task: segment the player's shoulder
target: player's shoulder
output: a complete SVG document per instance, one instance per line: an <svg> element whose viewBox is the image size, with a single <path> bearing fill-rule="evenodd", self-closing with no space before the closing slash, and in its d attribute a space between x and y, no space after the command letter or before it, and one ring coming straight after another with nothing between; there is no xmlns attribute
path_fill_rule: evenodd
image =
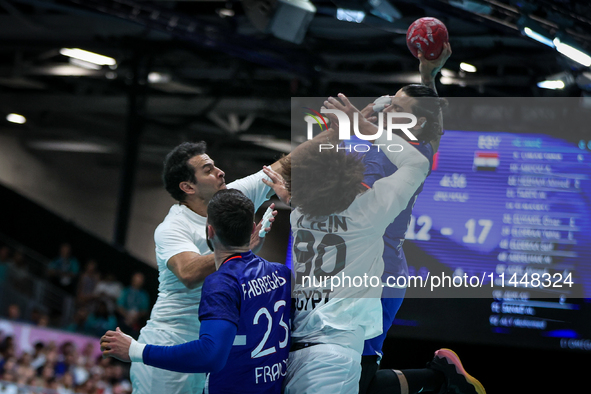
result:
<svg viewBox="0 0 591 394"><path fill-rule="evenodd" d="M278 272L282 274L288 273L291 271L290 270L286 265L281 263L268 261L261 258L261 260L262 260L266 270L272 272Z"/></svg>
<svg viewBox="0 0 591 394"><path fill-rule="evenodd" d="M429 159L431 160L433 155L434 155L434 150L432 145L430 141L420 141L419 143L415 144L413 144L418 151L420 152Z"/></svg>
<svg viewBox="0 0 591 394"><path fill-rule="evenodd" d="M171 207L169 212L162 222L158 225L155 231L155 238L159 235L165 235L166 233L185 230L189 230L191 228L191 224L189 218L184 214L183 210L183 206L176 204Z"/></svg>
<svg viewBox="0 0 591 394"><path fill-rule="evenodd" d="M227 269L222 265L219 270L207 276L204 282L203 287L203 291L209 290L222 291L225 289L235 287L239 287L239 278L237 272L234 270Z"/></svg>
<svg viewBox="0 0 591 394"><path fill-rule="evenodd" d="M283 264L275 262L269 262L271 268L276 271L287 276L288 277L291 272L290 268Z"/></svg>

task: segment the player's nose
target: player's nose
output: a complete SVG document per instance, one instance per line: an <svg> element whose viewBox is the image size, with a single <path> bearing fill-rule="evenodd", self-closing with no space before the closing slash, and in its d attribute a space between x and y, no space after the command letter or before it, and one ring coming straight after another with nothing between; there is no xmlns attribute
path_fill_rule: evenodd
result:
<svg viewBox="0 0 591 394"><path fill-rule="evenodd" d="M220 178L224 178L225 176L224 170L223 172L221 169L220 169L216 167L218 171L218 177Z"/></svg>

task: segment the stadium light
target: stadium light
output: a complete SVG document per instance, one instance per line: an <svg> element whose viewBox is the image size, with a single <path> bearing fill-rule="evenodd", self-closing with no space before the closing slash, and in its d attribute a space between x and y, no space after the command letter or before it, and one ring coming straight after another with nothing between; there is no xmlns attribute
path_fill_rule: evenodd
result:
<svg viewBox="0 0 591 394"><path fill-rule="evenodd" d="M116 60L113 58L84 50L77 48L63 48L59 50L62 55L80 60L98 65L116 66Z"/></svg>
<svg viewBox="0 0 591 394"><path fill-rule="evenodd" d="M6 120L12 123L20 124L24 124L26 122L26 118L23 116L19 114L13 113L11 113L6 116Z"/></svg>
<svg viewBox="0 0 591 394"><path fill-rule="evenodd" d="M540 88L555 90L560 89L564 89L565 85L565 83L561 80L547 80L537 83L537 85Z"/></svg>
<svg viewBox="0 0 591 394"><path fill-rule="evenodd" d="M544 81L538 82L537 85L540 88L556 90L559 89L563 89L571 86L575 84L575 79L573 75L570 71L565 71L547 76Z"/></svg>
<svg viewBox="0 0 591 394"><path fill-rule="evenodd" d="M148 82L151 83L167 83L171 81L171 76L168 74L156 72L150 72L148 75Z"/></svg>
<svg viewBox="0 0 591 394"><path fill-rule="evenodd" d="M465 72L469 72L472 73L477 71L477 68L473 65L463 62L461 63L460 64L460 69Z"/></svg>
<svg viewBox="0 0 591 394"><path fill-rule="evenodd" d="M336 18L339 20L351 22L362 23L366 15L365 13L366 12L353 10L339 8L337 9Z"/></svg>
<svg viewBox="0 0 591 394"><path fill-rule="evenodd" d="M584 52L576 48L568 43L560 36L556 36L553 41L557 51L567 57L581 64L586 67L591 66L591 56Z"/></svg>
<svg viewBox="0 0 591 394"><path fill-rule="evenodd" d="M100 70L101 66L94 63L89 62L75 58L70 58L69 61L72 65L91 70Z"/></svg>
<svg viewBox="0 0 591 394"><path fill-rule="evenodd" d="M551 47L554 48L555 46L552 40L549 38L535 31L528 27L525 27L523 30L524 34L529 37L543 44Z"/></svg>
<svg viewBox="0 0 591 394"><path fill-rule="evenodd" d="M549 33L536 22L530 18L524 15L518 21L517 25L522 33L528 37L536 41L553 48L555 47L553 40Z"/></svg>

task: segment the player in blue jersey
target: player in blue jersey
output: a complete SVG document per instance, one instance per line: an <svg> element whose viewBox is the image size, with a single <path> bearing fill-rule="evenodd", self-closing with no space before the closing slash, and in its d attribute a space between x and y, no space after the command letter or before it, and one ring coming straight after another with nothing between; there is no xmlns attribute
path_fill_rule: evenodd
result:
<svg viewBox="0 0 591 394"><path fill-rule="evenodd" d="M381 394L410 393L457 390L465 393L485 392L480 383L465 372L457 355L447 348L437 351L434 358L425 369L404 370L384 370L376 374L382 354L383 343L387 334L402 303L406 289L386 286L382 294L383 330L381 335L365 341L362 362L362 375L360 381L360 393ZM421 127L412 133L420 140L412 144L433 164L433 158L438 149L441 136L443 134L441 109L445 102L439 99L435 87L434 79L451 54L451 49L448 42L439 58L432 61L426 60L421 52L419 56L422 85L408 85L399 90L393 98L383 97L376 100L374 104L367 107L361 112L370 119L377 112L411 112L415 114ZM384 272L382 279L385 284L388 277L408 276L408 268L405 255L402 247L414 205L423 188L422 184L417 190L406 207L386 230L384 237ZM393 174L398 169L383 153L372 147L364 156L363 161L366 167L364 183L370 188L375 181Z"/></svg>
<svg viewBox="0 0 591 394"><path fill-rule="evenodd" d="M201 323L199 340L173 346L157 346L139 343L119 330L107 332L101 339L101 348L104 356L114 357L124 361L138 362L167 370L188 373L206 372L208 375L204 392L213 394L258 393L280 394L286 370L290 339L289 321L291 306L291 290L290 271L285 265L269 262L253 254L249 249L250 236L254 230L254 204L238 190L227 189L217 192L207 206L207 242L214 253L216 272L208 276L204 283L199 312Z"/></svg>

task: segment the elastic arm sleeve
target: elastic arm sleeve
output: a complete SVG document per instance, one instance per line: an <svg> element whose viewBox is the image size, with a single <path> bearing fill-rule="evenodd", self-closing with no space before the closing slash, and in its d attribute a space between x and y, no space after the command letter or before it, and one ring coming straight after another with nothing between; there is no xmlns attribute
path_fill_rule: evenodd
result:
<svg viewBox="0 0 591 394"><path fill-rule="evenodd" d="M235 324L225 320L206 320L201 322L200 339L182 344L173 346L166 346L146 345L143 352L143 363L155 367L172 371L187 373L195 373L216 372L222 369L225 365L233 344L237 329Z"/></svg>

